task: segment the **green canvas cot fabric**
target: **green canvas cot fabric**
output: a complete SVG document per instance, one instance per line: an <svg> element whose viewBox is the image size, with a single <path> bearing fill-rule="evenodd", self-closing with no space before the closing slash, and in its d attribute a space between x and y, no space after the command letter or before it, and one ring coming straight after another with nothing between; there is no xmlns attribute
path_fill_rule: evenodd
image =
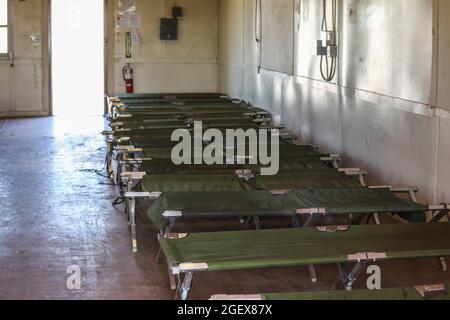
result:
<svg viewBox="0 0 450 320"><path fill-rule="evenodd" d="M306 160L323 163L321 159L322 155L318 154L316 150L310 146L296 146L292 149L291 145L284 144L280 144L279 148L280 154L280 162L287 161L298 162L302 160L308 161ZM158 154L162 152L170 156L172 152L172 148L151 148L149 147L144 149L143 153L146 158L151 158L155 157L154 154ZM165 134L165 130L155 130L155 136L161 136ZM223 152L225 154L229 149L225 148ZM170 135L167 135L167 139L170 140ZM246 150L248 153L249 148L247 145ZM257 148L259 151L259 146Z"/></svg>
<svg viewBox="0 0 450 320"><path fill-rule="evenodd" d="M388 189L371 189L363 187L357 188L318 188L314 189L310 188L293 190L292 192L296 195L300 202L299 209L320 208L325 208L327 213L334 214L394 213L410 213L425 212L428 210L428 206L403 199L397 196Z"/></svg>
<svg viewBox="0 0 450 320"><path fill-rule="evenodd" d="M207 191L242 191L249 190L249 187L240 179L235 175L146 175L142 182L142 190L149 192L184 192Z"/></svg>
<svg viewBox="0 0 450 320"><path fill-rule="evenodd" d="M335 169L323 169L321 170L311 170L299 172L281 173L274 176L257 176L250 181L252 189L261 190L299 189L306 188L342 188L361 187L361 185L355 178L339 172Z"/></svg>
<svg viewBox="0 0 450 320"><path fill-rule="evenodd" d="M310 145L297 145L285 143L279 140L279 153L281 158L286 157L284 158L299 157L323 157L314 146ZM259 137L257 145L248 143L250 142L246 138L245 145L240 142L235 141L234 147L236 148L245 146L245 153L249 153L250 147L256 147L256 151L259 152L262 146L259 143ZM273 153L273 147L270 140L268 142L267 150L269 155Z"/></svg>
<svg viewBox="0 0 450 320"><path fill-rule="evenodd" d="M194 165L194 152L192 152L191 159L191 164L177 166L172 163L172 157L173 147L177 144L170 141L170 138L161 138L155 137L141 140L133 137L132 142L135 147L141 147L150 143L158 143L162 147L144 148L143 157L153 159L143 163L142 167L144 171L149 172L160 170L169 172L174 171L195 171L200 172L204 171L241 170L245 169L252 170L252 174L261 174L261 168L269 167L261 165L252 165L247 163L230 165L225 163L225 160L233 156L230 150L225 149L222 154L223 155L224 165ZM339 174L333 169L328 169L319 155L305 151L303 156L299 150L299 157L285 156L281 151L280 160L280 164L279 173L296 170L304 171L307 170L325 170L319 178L323 176L325 180L326 172L330 173L329 177L335 179L337 184L339 180L346 181L344 174ZM253 188L267 189L261 185L265 182L275 181L276 177L261 177L261 183ZM283 175L279 175L279 181L288 181L295 183L296 180ZM314 177L310 176L308 181L312 181ZM202 156L198 159L203 162ZM158 160L166 160L162 162L158 162ZM168 168L163 168L165 164Z"/></svg>
<svg viewBox="0 0 450 320"><path fill-rule="evenodd" d="M214 98L184 98L182 99L161 99L163 100L155 99L122 99L121 102L128 106L145 106L149 104L161 101L162 102L169 101L173 103L188 104L203 104L208 105L221 104L227 102L232 102L228 99Z"/></svg>
<svg viewBox="0 0 450 320"><path fill-rule="evenodd" d="M213 109L229 108L236 109L242 107L248 107L244 104L236 104L225 100L217 103L189 103L173 101L164 101L160 103L160 109L184 110L185 109L197 108L201 110L208 109L215 110ZM131 104L125 104L118 107L118 109L125 109L137 111L143 111L147 110L150 111L154 111L154 109L158 109L158 105L153 103L146 105L141 101L136 100ZM137 101L140 104L136 104Z"/></svg>
<svg viewBox="0 0 450 320"><path fill-rule="evenodd" d="M176 122L176 121L162 121L158 123L147 124L143 123L138 123L134 125L129 125L125 124L121 127L124 129L130 129L133 135L147 135L147 132L157 130L163 130L165 129L173 131L177 129L190 129L193 127L193 123L181 121ZM229 121L222 121L218 122L212 121L206 121L202 122L203 128L237 128L257 128L259 125L250 119L244 119L240 121L233 120Z"/></svg>
<svg viewBox="0 0 450 320"><path fill-rule="evenodd" d="M450 286L445 284L446 292L429 298L424 298L417 292L415 288L384 289L380 290L363 290L341 291L317 292L280 293L262 294L262 300L307 301L323 301L327 300L336 301L366 301L364 300L373 301L377 300L382 301L412 301L435 300L450 300Z"/></svg>
<svg viewBox="0 0 450 320"><path fill-rule="evenodd" d="M164 115L166 114L158 115L151 115L134 116L130 114L132 117L122 117L112 121L118 121L124 123L130 122L131 123L138 123L150 121L157 122L157 121L174 119L183 120L191 118L196 118L208 120L216 120L227 119L231 120L236 118L239 119L248 118L252 118L247 115L245 111L241 111L239 112L223 112L225 113L217 112L212 114L210 113L191 113L187 112L173 115L174 114Z"/></svg>
<svg viewBox="0 0 450 320"><path fill-rule="evenodd" d="M148 214L153 223L159 227L163 221L162 214L168 210L183 211L183 218L193 218L197 217L210 218L221 217L225 214L229 216L277 216L296 215L298 209L322 208L323 203L327 198L318 198L316 193L322 194L345 195L345 201L331 207L324 207L329 214L355 214L381 212L402 212L411 215L421 211L426 211L426 206L399 198L389 191L373 190L362 187L344 189L323 189L318 191L309 189L301 190L295 190L289 193L274 195L267 191L258 190L242 192L192 192L188 193L172 192L167 192L157 199L149 209Z"/></svg>
<svg viewBox="0 0 450 320"><path fill-rule="evenodd" d="M251 166L243 165L175 165L169 160L158 160L154 161L146 161L141 165L140 170L149 174L176 174L180 175L189 174L234 174L238 170L243 170L252 168Z"/></svg>
<svg viewBox="0 0 450 320"><path fill-rule="evenodd" d="M450 256L450 224L403 224L384 225L352 226L348 231L332 233L320 232L313 228L207 233L190 234L183 239L175 240L164 238L160 239L160 243L170 266L183 263L207 263L209 271L280 267L342 263L348 262L348 255L367 252L386 253L386 259L441 257Z"/></svg>
<svg viewBox="0 0 450 320"><path fill-rule="evenodd" d="M148 93L140 93L142 94L136 93L128 94L124 93L121 93L112 97L122 100L127 99L139 99L143 98L156 99L163 99L165 95L161 93L154 93L156 94Z"/></svg>
<svg viewBox="0 0 450 320"><path fill-rule="evenodd" d="M133 108L133 107L144 106L148 107L155 106L159 106L166 105L168 106L173 104L169 101L165 99L158 98L148 99L139 99L135 98L137 99L121 99L121 103L126 107Z"/></svg>
<svg viewBox="0 0 450 320"><path fill-rule="evenodd" d="M126 117L114 119L113 118L110 122L111 124L117 122L128 124L153 123L157 123L160 121L178 121L182 120L186 117L182 115L153 115L155 116L135 117Z"/></svg>
<svg viewBox="0 0 450 320"><path fill-rule="evenodd" d="M170 137L176 129L185 129L193 132L193 129L186 127L181 128L175 127L168 128L146 129L135 129L123 131L119 130L114 132L114 136L117 138L126 137L143 137L162 136L166 136ZM230 124L223 126L213 126L225 134L226 130L233 129L245 129L243 130L253 129L257 130L260 128L258 124L253 122L250 122L246 124ZM203 126L203 130L209 129L208 126Z"/></svg>
<svg viewBox="0 0 450 320"><path fill-rule="evenodd" d="M164 98L166 99L172 97L181 99L186 98L217 98L226 97L226 95L219 93L137 93L129 94L123 93L113 97L120 99L125 99L160 98Z"/></svg>
<svg viewBox="0 0 450 320"><path fill-rule="evenodd" d="M175 118L173 119L169 119L154 121L142 121L130 122L114 121L110 123L111 128L112 127L120 125L122 128L127 129L154 129L155 127L159 128L163 127L174 128L181 127L185 126L185 122L181 120Z"/></svg>
<svg viewBox="0 0 450 320"><path fill-rule="evenodd" d="M137 129L135 130L129 130L123 131L119 130L114 132L114 136L118 138L125 137L131 137L129 138L138 137L171 137L172 134L174 130L172 129L149 129L143 130Z"/></svg>
<svg viewBox="0 0 450 320"><path fill-rule="evenodd" d="M155 158L150 161L144 161L140 166L140 171L146 172L148 174L234 174L238 170L250 170L254 174L260 174L261 170L261 165L236 164L234 165L174 165L170 158L165 157L164 159L159 159ZM319 170L327 168L322 161L317 157L304 157L302 158L289 159L281 161L279 173L281 174L290 172L309 170ZM167 146L163 141L161 146ZM257 189L255 185L252 189ZM156 145L157 141L154 142Z"/></svg>
<svg viewBox="0 0 450 320"><path fill-rule="evenodd" d="M163 136L155 136L151 137L133 137L131 142L130 142L134 147L139 148L146 148L150 147L155 148L172 148L178 144L180 142L172 142L170 138L171 137Z"/></svg>
<svg viewBox="0 0 450 320"><path fill-rule="evenodd" d="M183 127L187 124L192 124L194 120L203 122L209 126L214 125L214 123L226 124L235 123L233 122L241 123L243 122L254 121L248 117L244 115L238 115L234 116L233 116L219 118L210 116L201 116L193 118L189 117L167 117L156 119L146 119L138 121L131 119L128 121L119 121L115 120L110 123L110 126L116 126L120 124L123 128L135 129L139 129L146 128L150 129L155 126L168 125Z"/></svg>
<svg viewBox="0 0 450 320"><path fill-rule="evenodd" d="M239 121L252 119L250 117L244 114L238 113L234 114L230 114L224 113L226 114L217 114L213 115L205 114L199 114L198 116L188 117L185 119L191 122L196 121L206 121L204 122L213 121L217 121L215 122L224 121Z"/></svg>
<svg viewBox="0 0 450 320"><path fill-rule="evenodd" d="M136 110L125 110L117 113L117 115L126 115L134 117L146 117L158 115L173 116L185 116L198 117L202 115L212 115L210 116L226 114L231 115L254 114L258 112L258 110L238 108L202 109L182 109L178 108L173 110L169 109L163 110L164 109L144 110L140 111Z"/></svg>
<svg viewBox="0 0 450 320"><path fill-rule="evenodd" d="M194 103L185 104L187 103L173 102L167 101L165 102L153 103L137 102L122 105L117 108L119 110L126 110L130 112L137 113L149 112L164 111L182 111L187 112L191 110L199 110L203 111L212 110L232 109L232 110L246 107L243 105L239 105L228 102L214 103L210 104Z"/></svg>
<svg viewBox="0 0 450 320"><path fill-rule="evenodd" d="M129 116L140 117L160 115L191 115L206 114L210 115L223 114L244 114L262 112L264 111L262 109L249 107L231 106L227 106L220 107L212 107L206 108L181 106L177 107L164 107L142 108L117 108L116 111L117 115L125 115Z"/></svg>
<svg viewBox="0 0 450 320"><path fill-rule="evenodd" d="M176 94L168 93L170 94L166 94L166 96L173 96L177 98L177 99L192 98L226 98L227 96L226 94L220 93L174 93Z"/></svg>
<svg viewBox="0 0 450 320"><path fill-rule="evenodd" d="M171 158L172 152L172 148L158 148L154 147L156 148L145 148L143 154L144 154L144 158L159 159L163 159L170 160Z"/></svg>
<svg viewBox="0 0 450 320"><path fill-rule="evenodd" d="M119 110L115 112L115 118L121 121L127 119L137 119L141 120L150 119L157 117L175 117L179 116L186 117L196 117L205 115L209 116L213 116L222 117L233 115L240 115L257 114L259 111L251 109L244 109L241 108L237 109L228 109L226 110L222 109L214 111L206 110L207 111L190 110L168 111L152 111L134 112L130 112L126 110Z"/></svg>
<svg viewBox="0 0 450 320"><path fill-rule="evenodd" d="M261 217L266 216L291 216L295 214L297 200L293 194L273 195L269 192L265 191L229 191L227 192L169 192L165 193L154 202L147 211L148 216L154 225L161 229L165 224L165 220L162 214L166 211L181 211L184 218L223 218L257 216Z"/></svg>
<svg viewBox="0 0 450 320"><path fill-rule="evenodd" d="M208 103L213 103L217 101L232 101L226 98L222 98L218 96L192 97L180 97L169 95L150 96L140 95L142 96L124 97L118 99L123 103L145 102L158 100L172 102L174 101L181 102L198 101Z"/></svg>

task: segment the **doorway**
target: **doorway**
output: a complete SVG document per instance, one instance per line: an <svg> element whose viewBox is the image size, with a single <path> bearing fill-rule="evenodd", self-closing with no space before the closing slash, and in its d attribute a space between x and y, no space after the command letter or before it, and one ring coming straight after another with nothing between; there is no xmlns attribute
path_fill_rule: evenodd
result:
<svg viewBox="0 0 450 320"><path fill-rule="evenodd" d="M104 20L104 0L51 0L51 46L52 112L53 116L95 116L104 114L105 70L104 37L105 33Z"/></svg>

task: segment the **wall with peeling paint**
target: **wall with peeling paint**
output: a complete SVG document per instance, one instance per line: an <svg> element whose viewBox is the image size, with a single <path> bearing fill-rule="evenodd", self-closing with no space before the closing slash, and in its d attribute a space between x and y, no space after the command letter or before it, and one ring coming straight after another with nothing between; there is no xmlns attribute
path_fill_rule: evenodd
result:
<svg viewBox="0 0 450 320"><path fill-rule="evenodd" d="M366 168L369 172L368 183L399 186L420 186L420 200L439 203L450 200L450 113L450 92L449 88L450 62L450 2L429 0L340 0L339 44L340 48L338 74L332 83L322 81L319 70L319 59L313 55L312 42L320 38L321 0L276 0L294 6L293 39L283 34L286 46L262 47L262 51L282 51L294 58L294 72L278 72L264 67L258 72L261 62L261 44L265 42L264 33L259 44L255 41L256 5L256 0L219 0L219 90L270 109L274 115L304 142L318 144L325 151L341 154L345 160L344 166ZM273 19L262 19L262 29L280 29L284 22ZM293 53L289 48L288 41L294 44Z"/></svg>
<svg viewBox="0 0 450 320"><path fill-rule="evenodd" d="M109 62L109 92L124 92L124 83L122 79L122 68L128 62L132 63L135 73L135 92L215 92L217 88L217 0L136 0L136 6L141 22L141 27L136 30L139 37L139 43L133 44L133 55L131 59L125 59L125 33L130 29L116 28L117 6L117 1L110 1L108 12L110 16L108 24L111 45L108 51L111 56ZM160 18L171 18L171 9L174 5L183 7L183 17L179 19L179 39L175 41L160 41Z"/></svg>
<svg viewBox="0 0 450 320"><path fill-rule="evenodd" d="M28 0L24 1L16 0L10 0L10 17L9 21L14 55L14 59L0 58L0 117L7 116L40 116L47 115L49 111L48 94L48 53L47 34L48 0ZM39 37L39 41L33 42L31 38L32 35Z"/></svg>

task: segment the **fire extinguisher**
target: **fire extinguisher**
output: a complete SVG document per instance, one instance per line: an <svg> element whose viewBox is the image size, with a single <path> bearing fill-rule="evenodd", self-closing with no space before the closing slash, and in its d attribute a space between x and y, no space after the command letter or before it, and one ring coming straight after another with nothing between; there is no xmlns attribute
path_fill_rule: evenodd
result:
<svg viewBox="0 0 450 320"><path fill-rule="evenodd" d="M129 94L133 94L134 92L134 84L133 73L133 69L130 64L128 64L123 68L122 73L123 71L123 79L125 83L126 93Z"/></svg>

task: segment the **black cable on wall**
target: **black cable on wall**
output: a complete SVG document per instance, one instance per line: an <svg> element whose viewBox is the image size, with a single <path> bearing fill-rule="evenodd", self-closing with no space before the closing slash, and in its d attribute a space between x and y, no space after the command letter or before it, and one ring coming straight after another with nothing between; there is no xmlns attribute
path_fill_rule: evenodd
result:
<svg viewBox="0 0 450 320"><path fill-rule="evenodd" d="M327 13L328 15L327 4L327 0L323 0L323 12L321 30L323 32L331 32L331 44L326 44L332 47L336 46L337 33L336 29L337 13L337 0L332 0L332 26L330 31L328 28L328 20ZM337 68L337 57L330 57L327 55L322 55L320 61L320 70L322 78L326 81L329 82L333 80L335 76Z"/></svg>

